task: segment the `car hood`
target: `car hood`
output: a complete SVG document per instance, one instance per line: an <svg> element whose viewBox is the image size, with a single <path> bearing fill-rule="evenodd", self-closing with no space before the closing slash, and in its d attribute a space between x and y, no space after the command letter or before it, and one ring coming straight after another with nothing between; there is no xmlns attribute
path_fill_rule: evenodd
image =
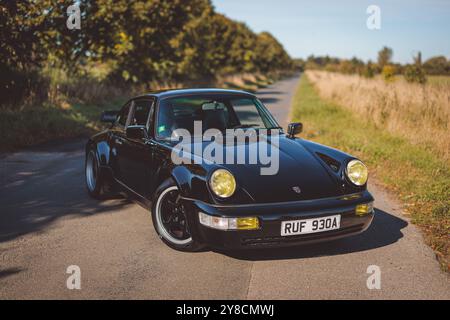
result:
<svg viewBox="0 0 450 320"><path fill-rule="evenodd" d="M262 167L267 167L272 166L273 169L277 167L275 163L276 158L276 151L270 165L252 164L236 164L236 161L232 164L211 164L207 165L207 171L210 172L217 168L225 168L234 174L239 190L248 194L257 203L272 202L293 201L315 199L342 195L342 191L339 179L328 169L326 164L316 155L305 147L300 139L290 139L283 135L280 135L278 147L274 146L278 152L278 173L271 175L263 175L261 171ZM224 154L233 152L236 160L238 154L244 152L248 156L250 148L254 148L256 143L246 143L236 146L220 145ZM198 155L204 155L207 147L220 146L209 143L201 143L201 145L192 144L192 153Z"/></svg>

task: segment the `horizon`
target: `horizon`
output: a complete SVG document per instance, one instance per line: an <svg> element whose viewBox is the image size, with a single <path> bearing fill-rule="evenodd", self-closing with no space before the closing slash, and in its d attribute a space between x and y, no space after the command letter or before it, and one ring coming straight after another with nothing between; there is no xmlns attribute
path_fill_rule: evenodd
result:
<svg viewBox="0 0 450 320"><path fill-rule="evenodd" d="M309 55L335 57L343 59L350 59L355 57L364 61L377 61L377 52L385 46L392 48L394 53L392 61L396 63L413 63L413 57L420 51L424 60L437 56L443 56L450 59L450 42L446 41L450 28L450 2L439 0L425 1L421 0L407 1L403 0L393 3L385 0L379 1L358 1L346 0L338 4L327 0L320 3L309 3L299 0L283 0L275 3L268 0L253 1L221 0L211 0L217 12L225 15L231 19L243 22L255 32L268 31L278 39L292 58L299 58L306 59ZM381 30L369 30L365 24L370 15L366 13L368 5L377 5L381 12Z"/></svg>

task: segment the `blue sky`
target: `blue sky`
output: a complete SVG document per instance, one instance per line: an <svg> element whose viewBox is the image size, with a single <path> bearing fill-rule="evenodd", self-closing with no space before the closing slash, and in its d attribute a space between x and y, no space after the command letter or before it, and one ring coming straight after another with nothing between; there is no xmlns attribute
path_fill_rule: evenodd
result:
<svg viewBox="0 0 450 320"><path fill-rule="evenodd" d="M233 19L245 22L254 32L269 31L280 40L291 56L305 58L311 54L318 55L328 55L344 58L350 58L355 56L364 60L376 60L377 52L386 45L392 48L394 53L393 61L403 63L412 61L412 56L421 51L424 59L438 55L444 55L450 58L450 0L393 0L389 1L373 0L337 0L333 1L273 0L212 0L217 11ZM369 5L377 5L381 10L381 30L369 30L366 25L368 15L365 11Z"/></svg>

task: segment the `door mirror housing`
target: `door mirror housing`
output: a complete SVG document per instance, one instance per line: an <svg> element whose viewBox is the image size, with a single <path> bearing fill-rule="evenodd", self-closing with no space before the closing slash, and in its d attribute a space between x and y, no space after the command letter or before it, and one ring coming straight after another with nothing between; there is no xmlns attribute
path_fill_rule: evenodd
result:
<svg viewBox="0 0 450 320"><path fill-rule="evenodd" d="M101 116L101 122L108 123L115 123L116 119L117 121L118 112L116 111L104 111Z"/></svg>
<svg viewBox="0 0 450 320"><path fill-rule="evenodd" d="M303 124L301 123L290 123L288 126L287 134L288 138L292 138L291 139L295 138L295 135L300 134L303 130Z"/></svg>
<svg viewBox="0 0 450 320"><path fill-rule="evenodd" d="M138 139L136 140L144 139L148 138L148 134L147 130L145 126L137 125L135 126L128 126L126 130L126 136L131 139Z"/></svg>

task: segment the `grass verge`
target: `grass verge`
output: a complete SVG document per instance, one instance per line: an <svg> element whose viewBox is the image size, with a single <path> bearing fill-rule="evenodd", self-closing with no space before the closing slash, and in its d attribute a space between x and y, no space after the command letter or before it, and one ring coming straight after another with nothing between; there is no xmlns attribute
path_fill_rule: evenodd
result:
<svg viewBox="0 0 450 320"><path fill-rule="evenodd" d="M42 106L24 108L23 110L18 110L4 109L0 110L0 135L2 138L2 142L0 146L0 152L6 152L13 151L20 148L30 146L57 139L62 139L89 135L99 130L103 127L99 120L101 112L108 109L113 110L118 109L124 101L118 100L100 104L65 103L62 105L46 104Z"/></svg>
<svg viewBox="0 0 450 320"><path fill-rule="evenodd" d="M104 98L108 96L118 97L116 92L107 92L115 89L100 87L104 91L101 95L103 99L92 98L85 91L98 91L95 83L89 83L73 90L72 96L83 97L85 102L67 102L74 99L69 99L63 95L57 97L57 103L47 102L39 106L27 106L22 108L6 107L0 108L0 135L2 139L0 146L0 152L9 152L21 148L38 144L57 139L63 139L91 135L104 127L99 121L102 110L117 110L125 103L131 93L127 96L110 100ZM245 90L253 92L274 82L275 78L248 74L220 77L214 86L231 89ZM192 85L184 85L180 83L168 85L160 84L157 88L154 83L154 90L170 87L184 87ZM135 91L145 91L145 89L135 89ZM85 101L98 101L109 102L87 102ZM91 96L99 96L98 93Z"/></svg>
<svg viewBox="0 0 450 320"><path fill-rule="evenodd" d="M405 213L411 216L412 222L420 226L424 233L427 243L434 249L443 269L450 271L450 237L450 168L447 162L430 152L418 146L413 145L405 139L393 135L332 102L321 99L310 81L304 76L301 80L294 101L292 115L293 121L300 121L305 124L305 138L354 154L363 159L370 169L371 175L384 185L395 192L403 202L405 206Z"/></svg>

